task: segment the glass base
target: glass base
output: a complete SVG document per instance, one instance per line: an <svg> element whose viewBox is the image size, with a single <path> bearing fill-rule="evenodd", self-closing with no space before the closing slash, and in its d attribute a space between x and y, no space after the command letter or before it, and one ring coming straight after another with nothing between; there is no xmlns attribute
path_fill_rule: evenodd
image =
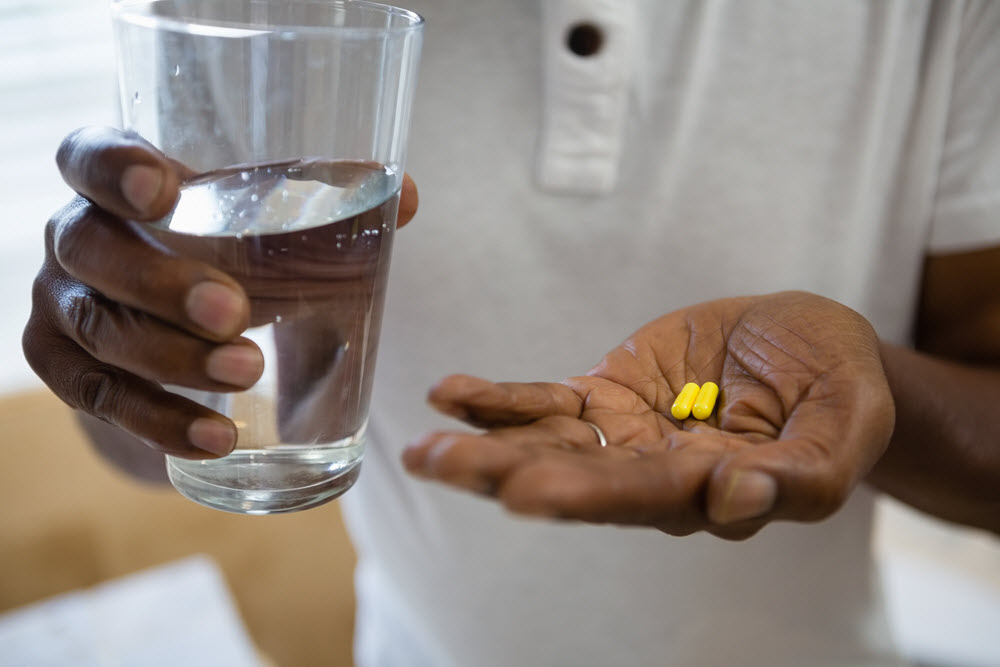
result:
<svg viewBox="0 0 1000 667"><path fill-rule="evenodd" d="M233 513L260 515L293 512L319 506L336 498L352 487L359 474L361 457L354 448L333 448L283 451L265 450L237 450L224 458L207 461L196 461L167 457L167 472L172 485L184 496L207 507Z"/></svg>

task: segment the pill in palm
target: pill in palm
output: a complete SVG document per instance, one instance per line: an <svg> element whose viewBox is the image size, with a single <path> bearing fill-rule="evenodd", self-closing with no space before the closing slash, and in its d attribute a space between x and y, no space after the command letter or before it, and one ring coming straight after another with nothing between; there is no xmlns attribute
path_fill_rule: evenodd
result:
<svg viewBox="0 0 1000 667"><path fill-rule="evenodd" d="M695 403L700 388L698 384L691 382L685 384L681 391L677 396L671 408L671 413L674 418L683 421L691 414L692 408Z"/></svg>
<svg viewBox="0 0 1000 667"><path fill-rule="evenodd" d="M707 382L701 386L690 412L696 419L703 420L707 419L711 414L714 409L719 392L719 388L717 384L713 382Z"/></svg>

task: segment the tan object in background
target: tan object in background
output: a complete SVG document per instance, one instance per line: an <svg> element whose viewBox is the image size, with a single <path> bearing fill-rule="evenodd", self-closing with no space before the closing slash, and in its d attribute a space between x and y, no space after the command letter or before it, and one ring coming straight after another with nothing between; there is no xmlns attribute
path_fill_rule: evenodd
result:
<svg viewBox="0 0 1000 667"><path fill-rule="evenodd" d="M0 612L58 594L94 584L194 554L208 554L221 568L252 639L271 662L280 667L307 665L338 667L350 665L354 604L352 576L355 558L335 503L294 514L255 517L229 514L204 508L180 496L170 487L156 487L132 481L99 458L88 445L69 408L45 390L0 398L0 420L4 461L0 471Z"/></svg>

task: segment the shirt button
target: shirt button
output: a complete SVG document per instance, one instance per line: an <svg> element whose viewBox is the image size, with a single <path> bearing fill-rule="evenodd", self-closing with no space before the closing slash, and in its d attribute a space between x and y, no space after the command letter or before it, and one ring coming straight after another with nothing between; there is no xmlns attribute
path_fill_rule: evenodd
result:
<svg viewBox="0 0 1000 667"><path fill-rule="evenodd" d="M567 33L566 40L566 45L571 52L581 57L589 57L595 55L601 50L604 40L603 30L588 21L571 26Z"/></svg>

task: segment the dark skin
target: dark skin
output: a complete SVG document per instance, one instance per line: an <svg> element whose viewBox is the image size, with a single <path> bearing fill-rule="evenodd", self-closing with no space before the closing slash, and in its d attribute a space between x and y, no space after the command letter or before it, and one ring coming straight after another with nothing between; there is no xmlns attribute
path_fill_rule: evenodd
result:
<svg viewBox="0 0 1000 667"><path fill-rule="evenodd" d="M65 181L82 195L53 217L46 228L46 258L33 290L33 311L24 334L25 355L37 373L68 405L141 439L157 451L189 458L207 458L228 453L235 446L236 429L228 419L159 387L161 382L215 391L233 391L251 386L261 375L264 362L255 344L239 335L250 323L250 302L241 282L209 265L172 254L144 233L142 222L159 219L172 209L180 183L192 173L160 154L142 139L107 128L85 128L66 137L56 157ZM412 180L405 177L397 226L405 225L415 213L417 196ZM107 444L107 430L87 419L88 428L101 431L102 448L109 453L123 448ZM142 206L130 203L128 194Z"/></svg>
<svg viewBox="0 0 1000 667"><path fill-rule="evenodd" d="M478 428L427 434L407 447L403 464L416 475L495 498L514 512L599 523L648 526L677 536L703 530L727 539L744 539L774 520L818 521L834 513L863 480L922 510L956 522L1000 533L1000 379L1000 247L987 250L927 258L923 280L915 350L884 344L861 315L826 298L800 292L731 298L687 307L647 324L585 375L557 383L496 383L466 376L448 376L429 392L431 405ZM139 452L205 457L229 452L235 433L226 419L159 389L161 380L224 391L250 385L260 373L251 344L238 336L247 323L248 302L233 279L209 267L164 253L135 231L136 224L163 216L174 202L183 172L136 138L93 128L69 137L57 159L65 180L84 198L55 216L47 227L47 259L35 283L34 310L24 336L26 357L55 393L83 414L102 452L131 471L155 470ZM717 410L706 422L669 417L670 403L685 381L717 381L722 390ZM399 222L408 222L416 207L415 188L407 181ZM161 176L153 179L126 168L136 164L152 166ZM600 426L610 442L603 449L586 421ZM144 205L129 205L125 193ZM200 295L195 285L212 285Z"/></svg>

